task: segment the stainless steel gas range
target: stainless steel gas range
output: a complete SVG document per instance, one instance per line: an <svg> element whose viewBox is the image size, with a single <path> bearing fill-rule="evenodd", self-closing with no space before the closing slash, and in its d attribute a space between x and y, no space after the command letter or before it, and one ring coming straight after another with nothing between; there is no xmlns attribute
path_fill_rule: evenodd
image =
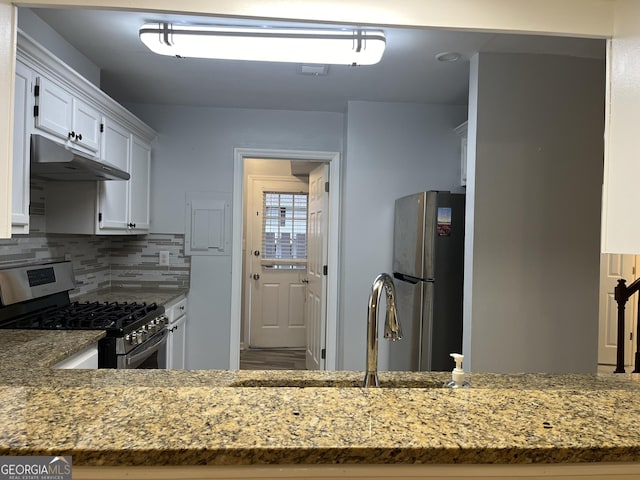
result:
<svg viewBox="0 0 640 480"><path fill-rule="evenodd" d="M99 357L98 368L131 368L157 367L157 352L165 347L167 339L167 319L164 313L164 307L153 303L101 302L70 302L69 291L75 288L75 281L71 262L58 262L39 265L0 270L0 329L82 330L106 330L106 337L99 341L98 349Z"/></svg>

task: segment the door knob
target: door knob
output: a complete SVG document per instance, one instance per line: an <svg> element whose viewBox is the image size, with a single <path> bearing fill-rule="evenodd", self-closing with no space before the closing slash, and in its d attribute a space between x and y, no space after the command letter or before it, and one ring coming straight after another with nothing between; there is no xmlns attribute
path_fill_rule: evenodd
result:
<svg viewBox="0 0 640 480"><path fill-rule="evenodd" d="M256 273L257 274L253 274L253 276L252 276L254 280L258 280L260 279L260 275Z"/></svg>

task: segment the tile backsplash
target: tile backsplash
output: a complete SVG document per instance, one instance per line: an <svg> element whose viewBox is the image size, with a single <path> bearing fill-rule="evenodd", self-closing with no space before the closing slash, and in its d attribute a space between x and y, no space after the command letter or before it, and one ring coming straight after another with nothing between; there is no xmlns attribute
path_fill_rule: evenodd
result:
<svg viewBox="0 0 640 480"><path fill-rule="evenodd" d="M69 235L45 233L45 198L43 185L37 182L31 183L30 233L26 235L15 235L10 239L0 239L0 269L14 266L43 263L54 261L62 261L68 258L72 261L77 288L71 292L71 296L83 294L96 289L110 287L153 288L189 288L191 258L184 255L185 234L155 234L124 236ZM159 251L169 251L169 266L158 266Z"/></svg>
<svg viewBox="0 0 640 480"><path fill-rule="evenodd" d="M40 232L33 232L26 236L15 236L7 240L0 240L0 269L18 265L34 264L65 260L65 255L72 261L77 287L70 295L82 294L99 288L114 287L149 288L189 288L190 257L184 257L184 234L154 234L130 236L98 236L47 234ZM170 251L170 266L158 266L159 251Z"/></svg>

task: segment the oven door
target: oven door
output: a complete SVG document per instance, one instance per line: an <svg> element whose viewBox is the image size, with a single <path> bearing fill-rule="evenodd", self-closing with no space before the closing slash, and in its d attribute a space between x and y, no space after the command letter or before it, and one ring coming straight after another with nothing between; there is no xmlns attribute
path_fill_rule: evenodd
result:
<svg viewBox="0 0 640 480"><path fill-rule="evenodd" d="M117 356L117 369L160 368L158 364L158 351L165 348L168 336L168 332L166 328L158 332L141 344L127 353Z"/></svg>

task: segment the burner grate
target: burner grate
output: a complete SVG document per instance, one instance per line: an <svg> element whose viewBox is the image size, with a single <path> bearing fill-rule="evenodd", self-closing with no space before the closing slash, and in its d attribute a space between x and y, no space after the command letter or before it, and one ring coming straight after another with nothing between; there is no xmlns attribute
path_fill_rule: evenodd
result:
<svg viewBox="0 0 640 480"><path fill-rule="evenodd" d="M63 306L51 306L13 318L11 322L5 324L2 328L31 329L88 330L102 330L122 332L140 322L158 308L156 304L117 302L76 302Z"/></svg>

